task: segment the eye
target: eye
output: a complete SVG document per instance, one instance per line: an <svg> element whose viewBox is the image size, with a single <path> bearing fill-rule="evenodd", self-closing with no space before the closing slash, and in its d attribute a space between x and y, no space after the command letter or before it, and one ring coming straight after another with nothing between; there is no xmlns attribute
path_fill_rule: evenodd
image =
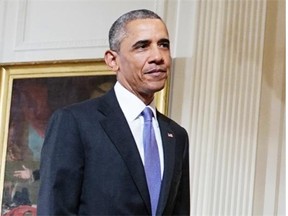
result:
<svg viewBox="0 0 288 216"><path fill-rule="evenodd" d="M143 41L139 41L133 45L133 48L136 50L142 50L147 48L150 44L150 42L145 40Z"/></svg>
<svg viewBox="0 0 288 216"><path fill-rule="evenodd" d="M170 42L167 40L163 41L160 41L159 43L159 47L166 48L166 49L170 49Z"/></svg>
<svg viewBox="0 0 288 216"><path fill-rule="evenodd" d="M148 45L148 44L140 44L135 48L138 49L144 49L149 46Z"/></svg>

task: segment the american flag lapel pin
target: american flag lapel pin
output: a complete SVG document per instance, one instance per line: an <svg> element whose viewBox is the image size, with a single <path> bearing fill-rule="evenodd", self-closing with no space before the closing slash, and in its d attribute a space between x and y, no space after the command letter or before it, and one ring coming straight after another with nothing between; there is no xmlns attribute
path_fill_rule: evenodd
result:
<svg viewBox="0 0 288 216"><path fill-rule="evenodd" d="M168 137L171 137L172 139L173 135L172 133L168 133Z"/></svg>

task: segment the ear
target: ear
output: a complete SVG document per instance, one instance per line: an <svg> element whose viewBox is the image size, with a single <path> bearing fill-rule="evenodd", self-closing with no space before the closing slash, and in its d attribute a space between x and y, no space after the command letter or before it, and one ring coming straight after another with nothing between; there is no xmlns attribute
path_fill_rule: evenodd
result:
<svg viewBox="0 0 288 216"><path fill-rule="evenodd" d="M106 63L111 69L112 70L115 72L117 72L119 68L119 66L117 62L117 56L118 56L117 52L110 50L108 50L105 52L104 59Z"/></svg>

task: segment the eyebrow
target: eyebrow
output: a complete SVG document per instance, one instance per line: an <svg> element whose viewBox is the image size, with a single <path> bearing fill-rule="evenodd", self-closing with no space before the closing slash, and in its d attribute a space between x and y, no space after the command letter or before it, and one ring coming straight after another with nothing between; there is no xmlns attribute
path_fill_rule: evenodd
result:
<svg viewBox="0 0 288 216"><path fill-rule="evenodd" d="M143 45L147 45L151 43L151 41L149 40L139 40L141 41L137 41L134 45L133 43L132 48L135 48Z"/></svg>
<svg viewBox="0 0 288 216"><path fill-rule="evenodd" d="M165 38L161 39L160 39L158 43L168 43L170 46L170 40Z"/></svg>
<svg viewBox="0 0 288 216"><path fill-rule="evenodd" d="M139 46L146 45L148 45L152 42L149 40L139 40L141 41L137 41L134 45L133 43L132 48L135 48ZM168 43L170 46L170 40L165 38L164 38L162 39L161 39L157 42L158 44L161 43Z"/></svg>

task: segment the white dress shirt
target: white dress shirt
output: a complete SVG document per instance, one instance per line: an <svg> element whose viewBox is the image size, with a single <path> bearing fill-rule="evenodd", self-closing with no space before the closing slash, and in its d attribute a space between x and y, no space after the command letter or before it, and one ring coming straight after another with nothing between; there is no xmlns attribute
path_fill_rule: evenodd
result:
<svg viewBox="0 0 288 216"><path fill-rule="evenodd" d="M144 166L145 165L144 154L143 137L144 119L141 113L146 106L139 98L125 88L117 81L114 88L117 99L123 112L132 133L138 149L141 158ZM161 135L159 125L156 116L155 104L153 100L149 106L153 112L154 116L152 121L159 152L160 161L161 175L162 179L164 169L164 165L163 150Z"/></svg>

